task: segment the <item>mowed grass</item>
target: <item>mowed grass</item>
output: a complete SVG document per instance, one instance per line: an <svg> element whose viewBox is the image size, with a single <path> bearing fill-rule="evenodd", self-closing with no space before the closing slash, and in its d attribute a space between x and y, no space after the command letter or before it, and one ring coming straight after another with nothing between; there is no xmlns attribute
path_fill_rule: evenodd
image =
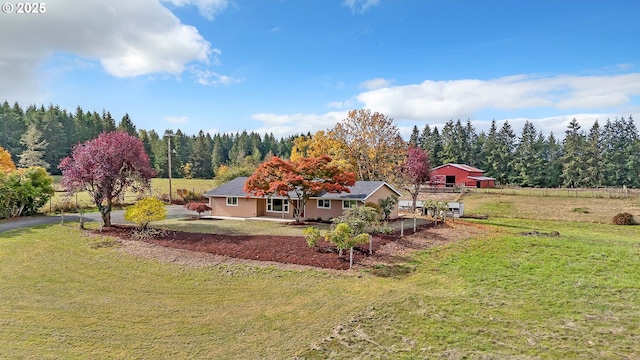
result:
<svg viewBox="0 0 640 360"><path fill-rule="evenodd" d="M579 227L572 223L534 220L499 219L492 222L502 231L480 238L468 240L446 247L422 252L416 259L419 264L418 272L401 282L413 289L399 300L371 304L316 348L303 353L305 358L381 358L385 359L404 358L485 359L496 358L593 359L597 358L632 359L640 355L640 276L638 261L640 257L640 227L616 227L611 225L589 224ZM520 231L560 231L559 238L519 236Z"/></svg>
<svg viewBox="0 0 640 360"><path fill-rule="evenodd" d="M506 200L489 194L488 199L474 203L463 198L467 211L476 211L478 203L503 210L503 218L494 214L487 220L474 222L488 230L485 235L417 253L411 258L414 273L393 278L378 278L361 271L341 274L319 270L298 271L233 265L192 268L135 257L108 246L114 241L80 232L75 225L57 225L0 234L0 358L146 358L206 359L211 358L398 359L526 358L635 359L640 350L640 226L617 226L594 222L525 219L527 207L519 203L536 200L519 195ZM241 234L243 226L259 226L245 231L281 231L283 224L236 221L224 231ZM163 226L186 226L193 231L207 231L225 221L167 220ZM522 232L560 232L560 237L521 236ZM590 205L574 201L567 208L591 209ZM618 199L611 199L603 205L611 207ZM570 213L585 214L583 210Z"/></svg>
<svg viewBox="0 0 640 360"><path fill-rule="evenodd" d="M39 359L55 358L104 359L151 359L272 358L291 357L337 325L370 301L388 293L392 287L391 281L369 277L342 276L322 271L288 271L271 268L255 268L241 265L192 268L138 258L105 246L105 239L79 232L76 226L54 226L0 234L0 358Z"/></svg>

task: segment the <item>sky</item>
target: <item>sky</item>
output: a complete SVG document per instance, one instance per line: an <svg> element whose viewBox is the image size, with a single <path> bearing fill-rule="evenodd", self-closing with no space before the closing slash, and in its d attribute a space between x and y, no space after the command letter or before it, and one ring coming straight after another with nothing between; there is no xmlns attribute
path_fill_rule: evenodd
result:
<svg viewBox="0 0 640 360"><path fill-rule="evenodd" d="M55 104L74 113L78 105L86 111L109 111L117 122L127 112L138 129L181 130L185 133L254 131L278 137L329 129L346 117L349 110L366 108L391 116L406 139L415 124L421 131L426 124L440 128L450 119L470 120L478 132L487 130L492 120L510 123L518 135L527 119L540 131L562 137L569 120L576 118L586 132L594 121L640 115L640 1L632 0L498 0L60 0L41 2L42 13L18 13L19 2L7 1L0 12L0 101L17 102L22 106Z"/></svg>

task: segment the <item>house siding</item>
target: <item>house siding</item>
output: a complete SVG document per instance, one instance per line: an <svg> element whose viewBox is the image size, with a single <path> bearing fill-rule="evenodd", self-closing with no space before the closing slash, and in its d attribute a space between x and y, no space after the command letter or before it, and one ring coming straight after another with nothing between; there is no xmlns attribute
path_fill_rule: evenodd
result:
<svg viewBox="0 0 640 360"><path fill-rule="evenodd" d="M317 199L313 199L308 200L305 206L305 218L313 220L320 218L323 220L329 220L333 218L341 216L343 213L342 204L342 200L331 200L331 209L321 208L317 208Z"/></svg>
<svg viewBox="0 0 640 360"><path fill-rule="evenodd" d="M211 197L209 204L211 208L211 215L214 216L243 217L253 217L257 216L257 199L238 197L238 206L228 206L226 203L226 197Z"/></svg>
<svg viewBox="0 0 640 360"><path fill-rule="evenodd" d="M386 198L390 196L397 195L394 191L390 190L387 186L383 186L366 199L366 202L372 202L378 204L380 199ZM394 219L398 218L399 213L399 209L398 204L396 204L390 214L390 219Z"/></svg>

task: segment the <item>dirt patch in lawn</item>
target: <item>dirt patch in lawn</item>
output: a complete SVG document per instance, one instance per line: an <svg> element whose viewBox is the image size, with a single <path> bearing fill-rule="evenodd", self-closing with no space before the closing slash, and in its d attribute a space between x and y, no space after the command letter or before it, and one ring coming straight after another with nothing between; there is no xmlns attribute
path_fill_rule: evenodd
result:
<svg viewBox="0 0 640 360"><path fill-rule="evenodd" d="M118 237L125 252L165 262L171 262L194 266L205 266L228 263L247 263L255 265L273 265L284 268L299 269L308 267L341 270L349 270L349 259L348 250L340 257L334 245L320 241L315 248L309 248L303 236L274 236L270 235L250 236L193 233L168 230L162 234L148 240L135 240L132 236L134 228L126 226L117 226L109 228L104 228L102 232L93 231L97 234ZM423 226L417 233L403 237L397 236L373 236L372 250L373 254L369 255L369 244L360 245L354 249L354 268L359 269L385 264L393 264L403 261L411 252L445 244L476 235L486 230L472 224L458 222L454 224Z"/></svg>

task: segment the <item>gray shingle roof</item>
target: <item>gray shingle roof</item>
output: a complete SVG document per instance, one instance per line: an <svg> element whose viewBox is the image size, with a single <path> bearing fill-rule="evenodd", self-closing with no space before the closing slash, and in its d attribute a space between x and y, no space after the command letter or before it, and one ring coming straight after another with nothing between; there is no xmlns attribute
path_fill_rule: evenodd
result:
<svg viewBox="0 0 640 360"><path fill-rule="evenodd" d="M343 199L364 200L379 188L385 185L387 186L399 196L401 195L399 192L384 181L356 181L355 185L350 188L350 193L325 193L312 198L333 199ZM220 186L205 193L205 196L210 197L256 197L243 191L244 184L248 178L246 177L238 177ZM294 194L291 198L295 198Z"/></svg>

